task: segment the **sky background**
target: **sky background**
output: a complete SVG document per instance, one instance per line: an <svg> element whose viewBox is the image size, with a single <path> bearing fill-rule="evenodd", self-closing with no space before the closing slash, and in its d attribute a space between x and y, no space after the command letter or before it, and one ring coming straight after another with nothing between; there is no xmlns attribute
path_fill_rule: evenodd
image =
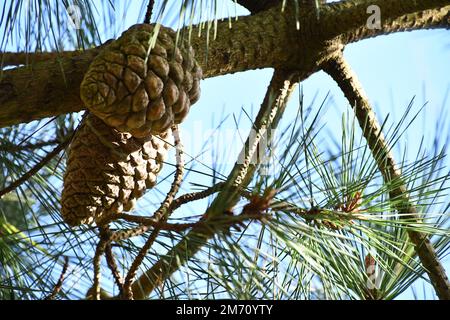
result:
<svg viewBox="0 0 450 320"><path fill-rule="evenodd" d="M447 116L444 134L449 130L450 117L441 111L448 109L450 85L450 42L449 31L434 30L400 33L367 40L347 46L345 56L356 73L376 110L380 122L390 113L391 123L397 122L411 100L415 97L413 110L417 110L426 103L424 110L402 139L402 146L408 145L408 155L413 159L417 152L418 144L422 136L430 147L435 134L435 125L440 117ZM212 158L220 159L221 172L228 172L241 147L251 123L242 110L254 117L262 101L273 72L270 68L244 72L204 80L201 84L201 99L192 108L186 120L182 125L183 142L187 155L197 155L204 152L196 161L196 169L205 170L212 165ZM348 103L332 79L320 71L302 82L305 105L312 104L318 108L328 94L323 120L330 132L335 133L339 141L341 130L341 114L348 109ZM134 0L125 5L125 1L114 1L116 10L113 27L106 23L100 25L100 32L103 41L115 37L132 25L142 21L142 1ZM292 97L280 128L286 127L295 116L298 108L298 88ZM223 0L222 16L248 14L247 10ZM209 135L225 117L222 127L222 140L208 139ZM210 184L211 179L193 174L187 181L206 184ZM162 23L176 28L175 17L167 17ZM424 298L422 291L423 282L419 281L415 286L420 297ZM408 290L398 298L404 299L413 298L412 292ZM238 134L236 130L235 118L240 118ZM447 258L444 266L449 270L450 262ZM15 44L10 43L5 48L14 48ZM167 174L171 173L172 168L166 168ZM184 190L189 190L189 183L187 183ZM98 0L92 2L100 7ZM429 289L426 298L431 298Z"/></svg>

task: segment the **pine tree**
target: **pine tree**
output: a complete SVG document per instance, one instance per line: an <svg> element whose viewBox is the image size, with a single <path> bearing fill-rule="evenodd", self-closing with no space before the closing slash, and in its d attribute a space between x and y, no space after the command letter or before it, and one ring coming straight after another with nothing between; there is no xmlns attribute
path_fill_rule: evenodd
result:
<svg viewBox="0 0 450 320"><path fill-rule="evenodd" d="M389 129L388 118L380 124L365 92L343 53L345 46L371 37L421 29L448 29L450 25L450 0L345 0L328 3L322 0L236 0L251 13L236 19L217 20L219 0L144 1L141 11L144 17L128 30L121 30L116 38L101 43L100 28L90 1L68 1L69 6L21 0L5 2L0 20L2 69L0 77L0 297L7 299L130 299L199 297L203 298L338 299L394 299L422 276L429 281L439 299L450 299L450 285L441 260L448 252L448 170L445 166L446 137L436 139L432 153L420 148L416 160L397 159L393 150L401 141L404 132L416 117L410 104L401 119ZM201 80L260 68L274 68L273 76L238 159L228 173L220 168L207 168L184 150L179 131L195 102L200 99ZM296 85L318 71L327 72L343 92L354 114L343 113L337 153L323 147L322 107L306 108L301 94L296 117L281 135L275 135ZM160 25L163 15L173 15L181 26L177 31ZM210 185L184 183L190 173L211 179ZM113 18L111 1L100 1L104 20ZM5 49L12 42L18 49L9 53ZM173 179L168 187L161 184L168 179ZM199 162L204 170L193 168ZM53 36L45 36L48 27ZM76 23L75 31L67 27Z"/></svg>

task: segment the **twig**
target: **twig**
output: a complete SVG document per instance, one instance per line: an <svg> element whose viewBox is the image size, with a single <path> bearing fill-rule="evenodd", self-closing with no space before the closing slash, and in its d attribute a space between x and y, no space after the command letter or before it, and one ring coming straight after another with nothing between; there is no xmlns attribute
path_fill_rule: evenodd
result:
<svg viewBox="0 0 450 320"><path fill-rule="evenodd" d="M108 267L110 269L120 293L122 292L123 280L118 269L113 252L112 253L112 248L110 243L105 244L105 255Z"/></svg>
<svg viewBox="0 0 450 320"><path fill-rule="evenodd" d="M108 267L109 267L116 283L119 289L119 293L121 294L123 290L123 280L118 269L112 249L110 239L111 232L108 225L104 225L100 230L100 237L105 239L106 240L105 245L105 255Z"/></svg>
<svg viewBox="0 0 450 320"><path fill-rule="evenodd" d="M175 223L177 224L171 223L163 222L155 220L153 217L148 217L138 216L126 214L121 214L118 218L131 222L138 223L142 226L150 226L154 228L158 228L167 231L171 231L182 232L196 224L194 223Z"/></svg>
<svg viewBox="0 0 450 320"><path fill-rule="evenodd" d="M68 268L69 261L67 256L64 257L64 262L62 270L59 278L56 284L53 289L52 293L45 298L45 300L53 300L58 294L61 291L63 282Z"/></svg>
<svg viewBox="0 0 450 320"><path fill-rule="evenodd" d="M118 234L114 236L114 241L118 241L144 233L149 229L142 227L145 226L159 227L163 230L181 232L193 225L189 223L183 224L172 224L164 222L160 222L154 216L152 217L138 216L123 213L117 218L140 224L142 226L128 230L117 231L123 233L119 236ZM173 200L168 210L170 213L187 203L205 198L224 189L225 182L220 182L205 190L185 194ZM241 194L244 198L250 199L253 195L249 192L242 189Z"/></svg>
<svg viewBox="0 0 450 320"><path fill-rule="evenodd" d="M70 142L73 135L72 135L62 142L50 152L33 167L19 178L13 182L8 186L1 190L0 191L0 198L6 194L14 190L20 186L38 172L42 168L55 156L60 152L66 148Z"/></svg>
<svg viewBox="0 0 450 320"><path fill-rule="evenodd" d="M27 151L31 150L40 149L44 147L51 146L59 143L60 142L57 138L53 140L36 142L37 143L30 143L21 145L9 144L4 145L0 146L0 151L5 152L17 152L27 150Z"/></svg>
<svg viewBox="0 0 450 320"><path fill-rule="evenodd" d="M151 18L154 6L155 1L153 0L149 0L147 7L147 10L145 15L144 22L142 23L149 24L151 23Z"/></svg>
<svg viewBox="0 0 450 320"><path fill-rule="evenodd" d="M153 218L159 222L166 222L170 213L169 209L178 191L182 181L184 169L183 148L179 134L178 127L173 125L172 132L176 149L176 170L173 183L165 199L158 210L154 213ZM133 299L133 292L131 288L132 283L136 275L137 271L143 260L146 254L153 244L157 237L161 228L160 226L156 226L144 245L138 253L129 270L125 278L123 289L123 294L126 299Z"/></svg>
<svg viewBox="0 0 450 320"><path fill-rule="evenodd" d="M340 50L322 67L337 83L352 106L358 120L364 136L381 173L382 173L385 183L396 181L400 182L388 193L391 199L400 199L395 205L399 213L411 213L414 219L414 223L420 223L420 219L417 214L417 210L414 205L410 202L406 185L402 179L400 170L397 167L392 153L382 134L381 129L364 91L356 76L344 58ZM429 277L438 297L441 299L450 300L450 284L445 271L427 235L411 228L407 231L410 239L414 246L423 266ZM403 214L399 217L403 218Z"/></svg>
<svg viewBox="0 0 450 320"><path fill-rule="evenodd" d="M93 285L89 291L90 293L90 299L96 300L100 300L101 289L100 285L101 277L101 258L104 252L105 252L105 248L107 243L107 239L102 235L102 231L100 228L100 237L95 253L93 261Z"/></svg>
<svg viewBox="0 0 450 320"><path fill-rule="evenodd" d="M112 234L108 237L107 244L110 244L114 242L118 242L137 236L141 235L150 230L150 227L157 228L160 230L173 231L178 232L182 232L196 225L196 223L188 223L172 224L165 222L159 222L147 217L142 217L123 214L119 217L127 221L140 223L141 224L137 227L125 230L120 230L110 233Z"/></svg>
<svg viewBox="0 0 450 320"><path fill-rule="evenodd" d="M159 228L161 230L178 232L182 232L195 226L198 223L170 223L158 221L155 217L151 217L139 216L122 213L118 218L131 222L138 223L140 226L126 230L120 230L112 233L108 242L118 242L133 237L138 236L146 232L151 228L148 227ZM197 200L202 199L206 197L222 190L225 184L224 182L221 182L203 191L185 194L174 200L169 208L169 212L172 212L184 204ZM250 200L254 195L245 190L241 190L241 196Z"/></svg>
<svg viewBox="0 0 450 320"><path fill-rule="evenodd" d="M100 285L101 275L101 258L103 254L107 250L107 246L110 245L111 232L108 225L102 225L99 229L99 242L98 242L93 260L93 283L92 287L88 290L87 294L87 298L91 300L100 300L102 296L102 290ZM108 265L111 269L114 277L118 275L117 268L115 265L114 259L111 268L108 261ZM119 285L119 289L123 289L121 285ZM120 275L118 277L120 280ZM112 251L111 254L112 257Z"/></svg>
<svg viewBox="0 0 450 320"><path fill-rule="evenodd" d="M174 211L184 204L205 198L213 194L222 190L225 185L225 182L220 182L209 188L203 191L190 193L186 194L183 195L173 201L169 209L170 211Z"/></svg>
<svg viewBox="0 0 450 320"><path fill-rule="evenodd" d="M184 223L174 224L158 221L154 216L150 217L139 216L122 213L118 218L131 222L141 224L137 227L126 230L120 230L113 233L112 234L109 239L109 243L113 242L117 242L140 235L148 231L150 227L157 227L163 230L169 231L182 232L190 228L194 227L197 223ZM222 190L225 185L223 181L203 191L185 194L174 200L167 211L172 212L184 204L197 200L199 200L211 195ZM252 195L243 189L241 192L243 197L250 199Z"/></svg>
<svg viewBox="0 0 450 320"><path fill-rule="evenodd" d="M172 133L174 138L174 143L176 150L176 169L173 184L172 182L171 188L166 197L164 201L161 205L159 209L155 212L153 216L156 220L163 221L167 220L167 216L171 213L170 208L173 201L180 187L182 181L184 169L183 147L181 141L179 134L178 126L174 126L172 129Z"/></svg>
<svg viewBox="0 0 450 320"><path fill-rule="evenodd" d="M129 238L141 235L149 230L149 225L140 225L140 226L130 229L124 230L120 230L112 233L112 234L109 238L108 243L117 242L124 240L129 239Z"/></svg>

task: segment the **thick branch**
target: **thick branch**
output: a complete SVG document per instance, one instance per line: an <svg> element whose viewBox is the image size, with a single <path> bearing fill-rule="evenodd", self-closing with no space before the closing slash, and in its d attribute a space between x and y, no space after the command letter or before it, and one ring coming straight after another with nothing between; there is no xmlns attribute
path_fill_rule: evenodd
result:
<svg viewBox="0 0 450 320"><path fill-rule="evenodd" d="M183 264L196 254L207 241L214 236L216 228L207 228L202 224L192 229L169 253L164 256L140 277L132 286L134 299L142 299L146 297L157 287L162 283ZM251 159L256 149L253 147L258 144L261 138L262 131L276 126L281 114L283 113L288 98L296 82L293 80L298 77L295 73L280 71L276 70L259 113L255 121L255 128L257 128L258 133L254 139L249 139L243 149L246 160ZM227 180L225 188L216 198L208 209L205 215L207 217L204 224L214 226L214 219L232 208L237 202L239 198L239 194L238 190L244 188L250 182L255 166L251 166L247 160L242 164L236 163Z"/></svg>
<svg viewBox="0 0 450 320"><path fill-rule="evenodd" d="M79 88L82 78L93 58L98 54L99 50L92 49L74 57L57 59L38 63L24 67L11 70L4 70L0 75L0 127L8 126L20 123L71 112L81 111L83 108L83 104L79 96Z"/></svg>
<svg viewBox="0 0 450 320"><path fill-rule="evenodd" d="M359 41L367 38L401 31L436 28L449 28L449 20L450 0L428 0L424 1L404 0L348 0L342 2L332 3L322 7L321 14L321 32L324 37L329 40L337 37L341 38L344 44L351 42ZM381 28L375 28L367 23L372 13L367 13L368 6L374 6L380 7Z"/></svg>
<svg viewBox="0 0 450 320"><path fill-rule="evenodd" d="M358 121L363 131L364 136L382 174L386 183L402 181L400 170L396 168L396 163L388 145L383 137L380 126L358 79L344 59L340 51L329 63L325 64L324 69L337 83L354 109ZM416 231L413 229L408 229L408 234L425 269L439 298L442 299L450 300L450 284L444 269L431 243L426 234ZM394 200L400 200L395 208L401 213L408 213L407 219L411 219L411 213L418 224L421 221L417 214L417 210L409 200L406 186L403 182L390 191L390 198Z"/></svg>
<svg viewBox="0 0 450 320"><path fill-rule="evenodd" d="M286 69L297 69L310 74L315 72L329 40L341 37L344 42L355 41L369 37L396 31L436 27L448 27L448 15L450 0L431 0L425 1L403 0L350 0L346 1L321 5L319 20L314 9L299 11L297 16L293 7L287 7L282 13L280 5L253 15L239 18L230 29L228 20L217 23L217 39L211 39L212 34L207 36L208 30L202 30L199 37L198 27L193 28L191 43L196 52L196 57L202 68L205 78L242 71L268 67ZM81 81L92 60L98 52L98 47L75 57L64 57L64 52L61 59L41 62L31 66L2 71L0 77L0 127L2 127L81 110L83 106L79 97L79 89ZM370 30L365 27L369 15L366 11L371 4L380 6L382 15L382 30ZM297 30L297 18L301 28Z"/></svg>
<svg viewBox="0 0 450 320"><path fill-rule="evenodd" d="M60 276L51 293L51 294L46 297L45 300L53 300L60 292L62 288L63 282L65 278L69 263L68 257L66 255L64 258L64 262Z"/></svg>
<svg viewBox="0 0 450 320"><path fill-rule="evenodd" d="M205 78L252 69L281 66L286 67L295 63L296 52L295 47L295 27L292 23L291 12L287 9L283 14L278 7L253 16L243 17L233 23L230 29L228 21L219 22L217 26L217 39L210 39L211 35L207 36L208 30L202 30L198 37L198 27L193 27L191 43L196 53L196 58L202 67ZM98 49L92 49L78 56L42 62L30 66L9 70L3 70L0 76L0 127L8 126L43 118L81 110L83 105L79 97L79 86L93 58L98 54ZM205 48L209 38L208 52ZM189 34L187 28L183 34Z"/></svg>
<svg viewBox="0 0 450 320"><path fill-rule="evenodd" d="M8 52L0 53L0 69L7 66L27 65L32 64L39 62L58 59L65 58L69 58L81 55L83 53L80 51L66 51L62 52Z"/></svg>
<svg viewBox="0 0 450 320"><path fill-rule="evenodd" d="M0 199L6 194L16 189L25 182L38 172L51 160L58 154L65 149L72 139L72 134L66 140L62 142L57 146L37 163L29 170L25 173L19 178L3 189L0 190Z"/></svg>

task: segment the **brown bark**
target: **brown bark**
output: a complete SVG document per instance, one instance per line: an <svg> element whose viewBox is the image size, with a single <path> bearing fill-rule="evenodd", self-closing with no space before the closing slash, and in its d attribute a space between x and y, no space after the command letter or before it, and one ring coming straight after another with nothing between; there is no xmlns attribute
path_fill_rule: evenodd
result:
<svg viewBox="0 0 450 320"><path fill-rule="evenodd" d="M202 30L202 37L192 36L191 43L196 52L196 57L203 70L204 78L240 71L277 66L287 66L294 63L294 52L299 50L283 50L288 47L297 47L291 44L297 41L290 30L294 28L290 24L289 13L282 14L275 8L253 16L243 17L234 22L231 30L227 22L219 23L217 29L218 38L210 41L208 51L206 53L206 30ZM91 62L99 50L90 50L78 56L37 63L30 66L9 70L4 70L0 79L0 127L2 127L70 112L80 111L83 105L79 97L79 89L81 81ZM193 34L197 35L198 30L195 26Z"/></svg>
<svg viewBox="0 0 450 320"><path fill-rule="evenodd" d="M446 0L430 0L422 1L400 0L348 0L343 2L330 3L322 8L321 13L320 33L325 39L332 39L345 34L354 41L361 40L368 37L382 35L390 32L408 30L413 25L415 20L418 20L417 28L427 28L429 24L434 25L436 22L421 19L423 13L431 9L434 15L441 16L445 11L448 15L450 1ZM381 29L371 29L367 27L367 21L369 17L367 10L369 5L375 5L380 8L381 16ZM448 28L448 17L446 21ZM445 25L445 20L441 22ZM423 25L419 25L421 21Z"/></svg>
<svg viewBox="0 0 450 320"><path fill-rule="evenodd" d="M397 17L384 20L382 29L369 29L365 27L361 27L346 33L344 33L338 37L342 43L346 44L373 37L382 35L386 35L397 32L430 29L450 29L450 6L446 6L438 9L431 9L409 14L407 14Z"/></svg>
<svg viewBox="0 0 450 320"><path fill-rule="evenodd" d="M20 123L58 115L66 113L79 111L83 109L83 105L79 96L79 87L84 75L88 68L90 63L99 50L89 50L78 56L47 61L11 70L3 71L0 80L0 127L8 126Z"/></svg>
<svg viewBox="0 0 450 320"><path fill-rule="evenodd" d="M313 9L299 11L300 29L296 29L296 19L293 8L287 8L282 14L279 5L251 16L241 17L229 29L228 21L218 22L217 39L209 41L208 55L206 58L206 30L202 30L202 37L197 36L198 27L195 27L191 41L196 50L197 58L203 69L205 78L242 71L268 67L279 68L294 68L312 73L316 71L330 40L341 37L345 42L356 41L390 32L428 28L448 28L449 22L450 0L433 0L423 1L401 0L350 0L346 1L322 5L320 19L318 19ZM56 61L44 61L34 65L11 70L2 70L0 80L0 127L21 123L43 118L81 110L82 104L79 95L79 87L84 74L99 50L90 50L75 57L63 57ZM370 30L365 27L368 15L365 10L369 4L379 5L382 10L382 30Z"/></svg>

